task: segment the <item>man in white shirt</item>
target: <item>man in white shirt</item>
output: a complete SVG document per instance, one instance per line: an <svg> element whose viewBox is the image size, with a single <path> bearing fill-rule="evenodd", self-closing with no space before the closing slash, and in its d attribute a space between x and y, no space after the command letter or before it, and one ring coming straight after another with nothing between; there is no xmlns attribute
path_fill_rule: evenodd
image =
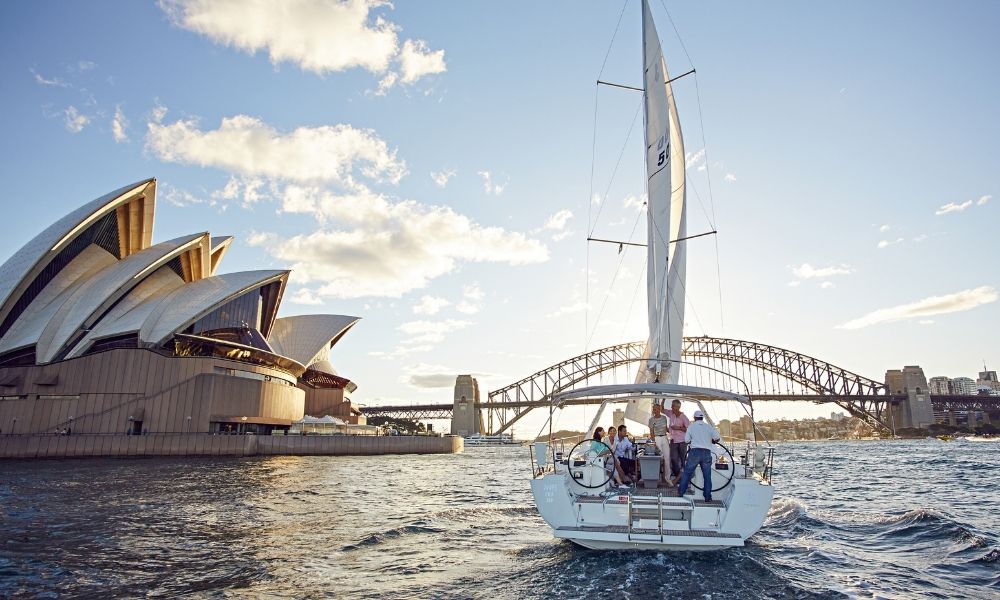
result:
<svg viewBox="0 0 1000 600"><path fill-rule="evenodd" d="M694 412L694 421L687 429L685 436L685 441L690 444L686 462L677 494L683 498L696 468L700 465L703 477L703 496L706 501L712 501L712 490L711 473L714 461L712 451L714 445L720 441L721 436L717 429L705 421L703 412L699 410Z"/></svg>
<svg viewBox="0 0 1000 600"><path fill-rule="evenodd" d="M628 436L626 426L623 424L618 427L618 441L615 448L615 454L627 476L634 480L635 478L635 445Z"/></svg>

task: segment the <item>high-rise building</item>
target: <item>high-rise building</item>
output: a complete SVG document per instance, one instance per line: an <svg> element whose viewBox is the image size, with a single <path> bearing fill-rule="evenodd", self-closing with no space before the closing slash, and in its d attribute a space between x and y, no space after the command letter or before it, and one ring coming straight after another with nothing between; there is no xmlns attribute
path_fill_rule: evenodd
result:
<svg viewBox="0 0 1000 600"><path fill-rule="evenodd" d="M976 380L977 387L981 389L984 388L989 391L1000 391L1000 380L998 380L997 372L995 371L986 370L986 367L984 363L984 371L979 372L977 382Z"/></svg>
<svg viewBox="0 0 1000 600"><path fill-rule="evenodd" d="M975 381L968 377L958 377L951 380L952 386L953 394L958 395L976 395L977 391L977 387Z"/></svg>
<svg viewBox="0 0 1000 600"><path fill-rule="evenodd" d="M945 376L937 376L929 379L928 384L931 395L949 395L952 393L951 384L951 379Z"/></svg>

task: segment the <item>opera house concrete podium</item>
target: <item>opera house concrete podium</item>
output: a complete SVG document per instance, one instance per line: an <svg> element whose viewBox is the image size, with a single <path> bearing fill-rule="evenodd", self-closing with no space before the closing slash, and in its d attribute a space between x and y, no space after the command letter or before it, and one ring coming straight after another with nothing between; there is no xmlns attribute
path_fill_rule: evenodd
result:
<svg viewBox="0 0 1000 600"><path fill-rule="evenodd" d="M338 375L329 362L329 351L359 319L336 315L311 315L277 318L289 270L263 270L218 274L218 267L233 238L197 233L152 244L156 181L149 179L111 192L64 216L27 243L0 267L0 434L105 434L280 433L305 414L332 415L357 424L365 419L343 394L354 390L352 382Z"/></svg>

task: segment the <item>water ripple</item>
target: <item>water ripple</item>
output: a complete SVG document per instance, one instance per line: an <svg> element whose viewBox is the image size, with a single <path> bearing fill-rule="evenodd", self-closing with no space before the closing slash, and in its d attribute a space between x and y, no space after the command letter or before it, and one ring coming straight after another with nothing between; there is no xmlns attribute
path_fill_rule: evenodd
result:
<svg viewBox="0 0 1000 600"><path fill-rule="evenodd" d="M972 443L898 442L781 443L777 457L776 498L762 530L743 547L713 553L597 552L554 539L533 507L521 448L477 448L452 456L188 458L119 460L9 461L0 464L0 597L196 596L254 598L575 598L609 595L616 598L782 599L1000 597L1000 521L994 509L999 478L992 455L971 449Z"/></svg>

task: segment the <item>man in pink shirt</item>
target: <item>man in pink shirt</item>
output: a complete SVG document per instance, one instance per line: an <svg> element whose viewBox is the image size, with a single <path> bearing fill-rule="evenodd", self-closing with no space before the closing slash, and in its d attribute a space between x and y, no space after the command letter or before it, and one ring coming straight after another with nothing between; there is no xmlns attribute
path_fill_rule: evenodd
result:
<svg viewBox="0 0 1000 600"><path fill-rule="evenodd" d="M681 412L681 402L675 399L672 403L671 410L667 412L670 443L671 472L674 478L675 485L682 474L686 458L687 451L687 447L685 443L685 434L691 422L685 414Z"/></svg>

